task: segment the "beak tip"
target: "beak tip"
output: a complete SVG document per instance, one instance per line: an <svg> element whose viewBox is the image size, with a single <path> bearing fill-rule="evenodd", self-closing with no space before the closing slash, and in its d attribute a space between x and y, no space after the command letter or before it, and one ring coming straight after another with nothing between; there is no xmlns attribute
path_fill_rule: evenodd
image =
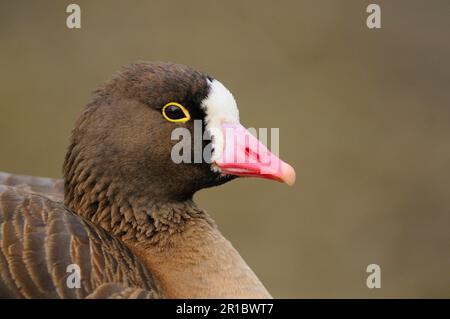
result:
<svg viewBox="0 0 450 319"><path fill-rule="evenodd" d="M293 167L286 163L284 163L282 171L282 176L281 180L289 186L293 186L295 184L296 178L296 174L294 169L293 168Z"/></svg>

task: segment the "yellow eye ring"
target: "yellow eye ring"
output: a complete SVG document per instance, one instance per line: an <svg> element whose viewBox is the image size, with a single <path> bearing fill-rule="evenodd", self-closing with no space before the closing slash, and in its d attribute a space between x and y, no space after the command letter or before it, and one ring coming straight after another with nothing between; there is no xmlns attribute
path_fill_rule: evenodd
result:
<svg viewBox="0 0 450 319"><path fill-rule="evenodd" d="M191 118L188 110L182 105L178 103L174 102L168 102L162 109L162 114L165 119L170 122L177 123L184 123L190 120ZM170 106L174 106L181 110L184 115L184 117L180 118L172 118L168 116L166 112Z"/></svg>

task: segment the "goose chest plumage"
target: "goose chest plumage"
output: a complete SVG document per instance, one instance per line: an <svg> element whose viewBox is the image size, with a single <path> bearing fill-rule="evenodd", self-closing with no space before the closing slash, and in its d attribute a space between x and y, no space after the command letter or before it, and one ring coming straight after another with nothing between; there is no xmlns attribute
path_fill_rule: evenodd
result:
<svg viewBox="0 0 450 319"><path fill-rule="evenodd" d="M272 153L239 124L239 113L233 96L219 81L190 67L169 63L140 62L126 66L110 80L95 90L91 99L75 125L63 167L63 180L0 173L0 298L270 298L268 291L230 243L219 231L215 223L206 212L196 205L192 198L197 190L222 184L239 176L261 177L293 184L295 180L294 169ZM182 152L174 152L177 141L173 133L194 132L196 122L208 134L199 144L192 134ZM70 285L70 268L80 275L78 285ZM204 155L201 160L179 160L174 154L184 159L196 156L196 150Z"/></svg>

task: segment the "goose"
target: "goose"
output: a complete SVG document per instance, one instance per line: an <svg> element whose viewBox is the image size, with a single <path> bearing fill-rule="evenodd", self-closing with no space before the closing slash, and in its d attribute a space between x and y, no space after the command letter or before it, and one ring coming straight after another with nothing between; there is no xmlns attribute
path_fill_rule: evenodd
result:
<svg viewBox="0 0 450 319"><path fill-rule="evenodd" d="M272 298L266 288L227 239L222 235L213 219L193 201L193 195L201 189L220 185L239 177L259 177L292 185L295 180L295 170L271 152L240 124L236 102L229 90L216 79L191 67L166 62L135 62L124 67L108 81L97 88L75 125L63 166L63 179L55 179L0 173L0 298ZM204 151L210 146L210 157L198 162L173 161L173 147L180 142L171 136L176 128L193 132L195 120L201 121L202 126L210 135L210 140L202 141L200 149ZM238 161L238 154L244 154L255 161ZM235 143L239 136L254 143ZM262 157L278 165L269 167Z"/></svg>

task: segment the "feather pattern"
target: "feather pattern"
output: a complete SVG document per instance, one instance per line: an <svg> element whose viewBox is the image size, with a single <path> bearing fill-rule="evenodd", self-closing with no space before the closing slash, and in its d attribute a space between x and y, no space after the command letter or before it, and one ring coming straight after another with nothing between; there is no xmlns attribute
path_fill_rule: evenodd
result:
<svg viewBox="0 0 450 319"><path fill-rule="evenodd" d="M0 185L0 298L157 298L163 296L158 284L143 265L122 242L111 236L101 228L69 211L62 203L51 199L43 195L46 191L56 197L55 181L48 179L42 179L8 176L2 173L2 182L9 185ZM81 284L79 288L72 288L66 283L70 274L66 268L73 263L79 267ZM24 181L30 181L26 188L22 186Z"/></svg>

